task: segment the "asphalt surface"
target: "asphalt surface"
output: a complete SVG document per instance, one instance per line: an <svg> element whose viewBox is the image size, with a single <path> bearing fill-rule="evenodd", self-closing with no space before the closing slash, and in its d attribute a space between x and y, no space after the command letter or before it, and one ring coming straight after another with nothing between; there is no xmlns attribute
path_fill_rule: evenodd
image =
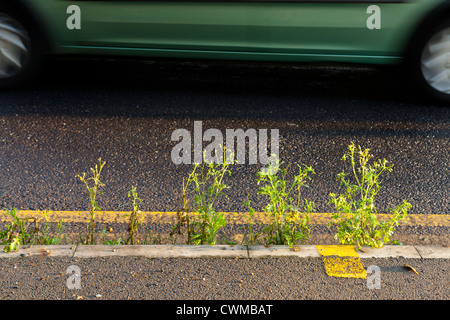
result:
<svg viewBox="0 0 450 320"><path fill-rule="evenodd" d="M403 300L407 299L422 300L447 300L450 295L450 275L448 271L448 259L409 259L399 258L377 259L361 259L365 269L374 264L380 268L380 289L369 289L366 279L338 278L326 276L322 258L310 258L222 259L218 258L204 259L153 259L133 257L87 258L68 258L33 257L0 259L0 298L5 299L68 299L99 300L103 299L188 300L296 300L304 299L363 300ZM74 273L67 274L67 268L73 265L79 266L81 289L68 289L67 280ZM411 266L419 273L416 274L403 267L404 263Z"/></svg>
<svg viewBox="0 0 450 320"><path fill-rule="evenodd" d="M103 172L103 194L96 199L103 210L126 210L127 191L135 185L143 203L141 209L149 211L176 211L183 181L191 169L189 165L174 165L171 160L171 150L177 143L170 140L172 132L181 127L193 132L194 120L203 120L203 129L216 128L225 134L227 128L280 129L280 158L292 166L287 177L295 173L296 164L308 164L317 172L301 196L315 202L316 211L330 213L329 192L341 192L335 176L346 167L341 158L351 141L371 150L375 158L385 158L394 164L394 172L384 175L377 205L379 212L383 212L407 199L413 206L411 213L450 214L450 110L425 101L418 93L409 87L397 69L265 66L254 65L81 60L52 63L29 88L0 93L0 208L65 210L87 210L89 203L83 184L74 177L89 170L100 157L107 162ZM232 176L225 181L231 188L225 191L229 197L218 202L217 209L225 211L243 211L242 202L248 193L256 209L261 209L266 199L257 195L256 174L261 165L242 164L232 168Z"/></svg>
<svg viewBox="0 0 450 320"><path fill-rule="evenodd" d="M378 211L383 212L407 199L413 206L410 212L417 214L450 214L450 110L426 100L403 79L400 71L395 69L359 67L262 66L249 64L220 64L177 62L80 60L52 62L34 83L22 89L0 92L0 208L51 210L88 210L89 199L82 185L75 177L93 166L99 157L106 161L102 181L105 185L97 199L102 210L129 210L127 192L134 185L143 201L141 209L148 211L176 211L183 178L189 173L191 166L173 164L170 155L176 143L171 141L172 132L181 127L193 132L193 121L203 120L203 128L229 129L280 129L280 157L288 164L309 164L317 172L301 196L315 202L316 211L330 212L329 192L341 192L335 176L346 167L340 159L351 141L371 150L376 158L385 158L395 165L394 172L384 175L377 203ZM369 291L364 280L328 278L325 273L321 259L264 259L260 260L180 259L147 260L142 258L78 259L31 258L0 261L0 290L2 299L129 299L449 299L449 283L448 260L364 259L364 267L374 264L382 267L382 289ZM244 165L233 166L231 177L226 178L228 198L218 201L217 211L243 211L242 202L248 193L256 209L261 209L266 199L257 195L256 174L261 165ZM449 228L403 228L414 244L448 244ZM65 270L74 263L82 269L82 290L67 290ZM405 262L419 270L419 275L409 272L402 267ZM332 241L330 230L323 230L322 240Z"/></svg>

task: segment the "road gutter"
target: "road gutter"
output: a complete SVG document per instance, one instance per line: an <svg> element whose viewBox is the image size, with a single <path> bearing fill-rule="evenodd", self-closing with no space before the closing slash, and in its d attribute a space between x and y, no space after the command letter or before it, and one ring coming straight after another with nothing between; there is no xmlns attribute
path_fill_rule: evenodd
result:
<svg viewBox="0 0 450 320"><path fill-rule="evenodd" d="M18 210L16 213L19 218L25 218L34 217L39 219L43 217L42 212L45 211L48 222L57 223L61 220L66 223L88 223L90 215L88 211L62 211L40 210ZM408 214L406 221L408 226L443 227L450 227L450 214ZM161 224L172 224L177 222L177 212L172 212L142 211L139 215L142 222ZM126 216L131 212L127 211L98 211L96 214L96 220L100 223L128 223L129 218ZM237 224L248 224L248 214L245 212L219 212L219 214L223 214L230 223ZM310 214L309 224L314 225L326 225L332 221L332 213L323 213L315 212ZM262 223L264 224L269 222L268 218L264 212L255 212L252 218L254 223ZM0 210L0 222L10 221L11 217L5 214L8 212ZM386 220L392 218L392 214L382 213L377 213L378 219Z"/></svg>

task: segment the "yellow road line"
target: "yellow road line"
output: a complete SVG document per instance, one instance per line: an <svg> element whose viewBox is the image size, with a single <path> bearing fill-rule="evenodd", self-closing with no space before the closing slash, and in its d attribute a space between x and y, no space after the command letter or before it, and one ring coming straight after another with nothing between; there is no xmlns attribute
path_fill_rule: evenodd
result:
<svg viewBox="0 0 450 320"><path fill-rule="evenodd" d="M359 278L366 279L366 272L360 260L358 255L353 246L349 245L317 245L316 247L320 255L324 257L323 259L325 268L327 275L335 277L355 278Z"/></svg>
<svg viewBox="0 0 450 320"><path fill-rule="evenodd" d="M414 226L439 226L450 227L450 215L436 214L410 214L407 218L407 224ZM89 221L89 211L47 211L49 222L57 222L62 219L65 222L85 222ZM142 220L149 223L172 224L177 221L177 216L176 212L168 212L146 211L139 214ZM125 215L131 213L127 211L100 211L95 213L97 221L105 223L126 223L128 219ZM331 222L331 213L311 213L309 223L313 225L323 225ZM228 220L235 224L243 224L248 223L247 213L243 212L223 212ZM27 217L31 217L42 218L42 211L36 210L18 210L17 215L22 218ZM266 223L269 221L264 212L256 212L252 219L252 223ZM379 219L385 220L390 218L392 214L378 214ZM0 215L0 221L7 221L11 218L4 215ZM4 213L7 211L0 211Z"/></svg>

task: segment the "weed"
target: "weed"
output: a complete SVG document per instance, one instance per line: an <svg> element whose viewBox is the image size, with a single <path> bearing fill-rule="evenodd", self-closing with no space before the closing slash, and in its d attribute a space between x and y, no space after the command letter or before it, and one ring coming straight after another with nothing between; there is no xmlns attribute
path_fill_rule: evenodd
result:
<svg viewBox="0 0 450 320"><path fill-rule="evenodd" d="M341 159L350 162L352 172L349 176L343 171L336 176L340 186L345 187L345 192L339 195L331 193L330 200L336 211L332 216L332 222L337 228L336 239L343 244L351 244L359 246L368 245L375 247L381 247L388 243L401 244L390 239L400 222L405 221L411 204L406 201L389 210L393 217L382 222L378 219L375 201L380 188L380 176L385 172L392 172L393 165L389 165L385 159L368 164L372 157L368 149L363 150L352 143ZM248 208L248 221L246 233L242 242L252 245L260 242L259 237L263 234L265 244L295 245L301 242L307 242L310 234L309 223L309 214L314 210L314 203L301 198L301 189L307 186L306 182L311 179L310 175L315 173L311 167L304 165L298 167L298 173L291 182L286 180L288 166L282 170L283 163L278 160L269 165L266 172L257 173L258 194L268 197L268 203L262 208L270 222L255 233L253 217L255 213L248 196L242 204ZM172 244L175 240L173 236L176 233L186 237L186 244L216 244L218 231L226 225L224 214L216 211L215 206L218 199L226 196L225 191L228 187L224 181L226 175L232 175L229 166L233 161L228 160L218 163L203 161L203 164L195 164L187 179L183 179L182 192L177 213L177 222L170 233ZM4 213L10 222L6 224L6 230L0 231L0 244L5 245L5 252L17 250L19 245L36 244L60 244L63 234L62 220L58 223L55 235L51 235L47 211L43 211L43 220L32 217L20 218L14 208ZM84 184L89 194L89 222L86 236L79 235L81 244L95 244L96 212L100 210L96 200L99 190L103 185L100 180L101 172L105 164L100 158L95 166L91 168L92 176L87 178L85 173L76 176ZM127 193L132 211L124 216L129 217L127 239L107 240L105 227L102 231L103 244L141 244L138 231L141 200L138 196L135 186ZM161 244L164 240L160 234L153 236L147 232L142 244ZM225 239L226 243L235 243Z"/></svg>
<svg viewBox="0 0 450 320"><path fill-rule="evenodd" d="M80 181L84 183L87 190L90 198L89 203L90 207L89 211L90 221L87 230L87 235L84 241L80 234L80 239L83 244L88 244L92 245L95 244L95 223L96 211L101 210L96 201L96 197L98 192L99 187L105 186L101 183L100 178L101 172L106 162L102 162L100 157L98 166L97 163L93 169L91 167L92 177L86 178L86 173L77 176L80 180ZM92 183L89 182L92 181Z"/></svg>
<svg viewBox="0 0 450 320"><path fill-rule="evenodd" d="M223 190L228 188L223 182L224 175L228 173L230 176L231 172L227 168L229 164L225 163L221 164L216 164L212 163L206 164L205 161L200 168L200 172L195 172L193 181L195 193L194 199L196 206L196 212L198 213L197 220L193 222L192 235L192 240L197 244L215 244L216 240L215 240L218 229L225 226L226 222L223 213L217 213L214 208L214 204L218 197L224 195Z"/></svg>
<svg viewBox="0 0 450 320"><path fill-rule="evenodd" d="M16 251L19 245L39 244L50 245L58 244L61 242L62 234L62 219L57 226L57 235L52 237L49 231L50 227L48 223L48 211L42 211L43 219L40 220L35 217L28 217L20 218L17 214L17 209L14 208L2 214L10 218L10 223L6 225L6 230L0 231L0 244L5 245L4 252ZM41 227L41 221L44 220L44 225Z"/></svg>
<svg viewBox="0 0 450 320"><path fill-rule="evenodd" d="M139 218L139 214L142 212L138 209L142 201L138 196L136 189L136 187L132 187L132 188L128 193L128 197L132 198L130 202L126 203L132 206L132 212L129 214L125 214L124 217L129 217L128 228L128 238L126 242L133 245L135 244L139 244L138 227L140 223Z"/></svg>
<svg viewBox="0 0 450 320"><path fill-rule="evenodd" d="M48 211L44 211L42 212L44 224L41 228L38 223L41 222L34 219L34 230L37 235L36 244L49 245L55 245L60 243L62 238L63 232L62 233L63 227L63 223L62 219L58 222L56 232L56 236L52 237L50 234L49 229L50 227L48 223Z"/></svg>
<svg viewBox="0 0 450 320"><path fill-rule="evenodd" d="M330 194L330 201L335 207L336 211L332 216L332 224L337 225L337 232L335 238L343 244L352 244L357 245L359 249L364 245L368 245L372 247L382 247L391 240L388 238L393 234L398 224L406 219L408 210L412 206L405 200L393 209L389 209L392 213L392 218L386 221L379 221L377 217L377 210L375 204L376 196L381 188L379 180L382 173L386 171L391 172L394 165L387 165L388 161L379 159L371 164L368 162L373 156L369 153L369 149L362 150L359 145L357 149L353 142L342 158L343 161L350 161L352 172L352 179L348 178L345 170L337 175L337 179L345 189L345 193L341 194L337 196L333 193Z"/></svg>
<svg viewBox="0 0 450 320"><path fill-rule="evenodd" d="M276 164L270 164L267 173L258 172L257 177L257 184L261 185L257 194L266 195L270 200L263 210L269 219L269 223L262 231L266 233L264 239L267 244L275 244L282 245L287 244L291 247L301 242L307 242L310 232L309 225L309 213L314 209L314 203L304 199L302 206L301 203L301 187L307 187L306 181L311 179L309 173L315 173L311 167L305 165L298 166L299 172L290 184L286 179L287 167L284 169L281 168L282 163L277 159ZM249 213L250 215L254 212L249 205ZM293 196L297 193L297 198L295 202ZM304 214L300 213L302 209L306 212Z"/></svg>
<svg viewBox="0 0 450 320"><path fill-rule="evenodd" d="M102 240L104 245L118 245L122 244L123 241L120 237L116 240L107 240L106 237L106 229L104 226L101 232L101 234Z"/></svg>
<svg viewBox="0 0 450 320"><path fill-rule="evenodd" d="M10 224L6 224L6 230L1 231L0 234L1 244L6 245L4 249L5 252L15 251L19 245L24 245L29 244L32 238L33 238L33 234L30 234L28 230L27 225L28 218L22 218L18 217L16 208L12 209L3 214L11 219Z"/></svg>
<svg viewBox="0 0 450 320"><path fill-rule="evenodd" d="M151 231L149 232L147 232L143 240L143 244L145 245L150 244L155 245L159 245L163 243L164 239L162 238L160 233L156 234L158 235L153 236L154 233Z"/></svg>
<svg viewBox="0 0 450 320"><path fill-rule="evenodd" d="M191 244L190 212L191 213L190 207L190 203L189 198L187 194L188 188L193 180L195 172L197 168L195 165L193 170L188 176L187 181L183 177L182 188L182 192L179 203L177 213L177 223L173 227L171 231L170 235L173 239L174 234L179 234L184 236L184 229L186 229L186 243Z"/></svg>
<svg viewBox="0 0 450 320"><path fill-rule="evenodd" d="M225 195L224 190L229 188L223 181L225 174L231 175L231 171L228 168L232 162L231 160L218 163L203 161L203 164L194 164L193 169L189 175L187 181L183 180L183 187L179 207L177 214L178 222L172 229L171 236L175 233L183 234L183 228L186 227L187 240L187 244L207 244L214 245L216 242L216 238L218 230L226 225L226 220L223 213L217 213L214 207L218 198ZM189 200L188 191L191 188L194 195L192 201ZM193 213L191 212L190 203L194 204ZM225 158L226 151L224 147L223 151ZM232 153L229 158L232 159Z"/></svg>

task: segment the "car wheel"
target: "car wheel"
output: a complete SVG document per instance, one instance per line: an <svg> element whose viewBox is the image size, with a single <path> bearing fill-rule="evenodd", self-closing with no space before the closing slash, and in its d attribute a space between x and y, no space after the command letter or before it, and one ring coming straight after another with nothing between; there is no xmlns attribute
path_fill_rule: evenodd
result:
<svg viewBox="0 0 450 320"><path fill-rule="evenodd" d="M415 75L421 88L430 96L442 102L450 104L450 21L433 29L423 37L417 50L415 50L415 56L413 60Z"/></svg>
<svg viewBox="0 0 450 320"><path fill-rule="evenodd" d="M0 88L9 88L21 84L29 79L36 67L39 54L37 48L34 44L31 34L27 30L23 23L10 12L0 7Z"/></svg>

